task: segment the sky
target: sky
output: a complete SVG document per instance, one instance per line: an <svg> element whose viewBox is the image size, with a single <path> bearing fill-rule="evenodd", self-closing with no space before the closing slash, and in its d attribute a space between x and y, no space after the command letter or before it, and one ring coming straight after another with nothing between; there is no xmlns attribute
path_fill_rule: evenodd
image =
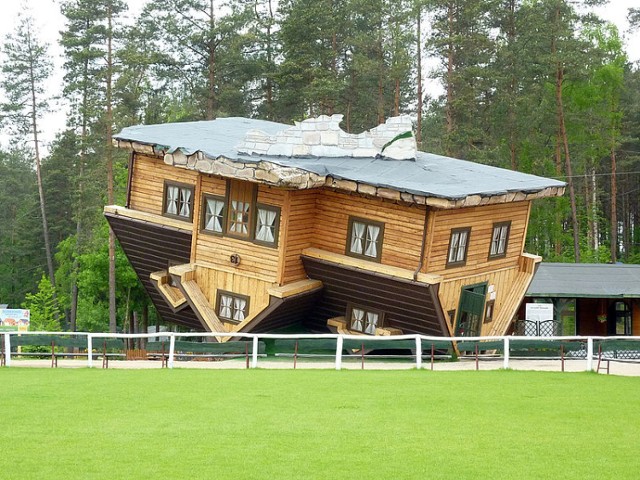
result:
<svg viewBox="0 0 640 480"><path fill-rule="evenodd" d="M62 50L58 43L59 32L64 28L64 18L60 12L60 0L0 0L0 39L4 39L6 35L14 30L19 12L29 12L34 17L40 40L49 44L51 54L54 58L56 70L51 80L51 87L49 91L52 95L60 96L62 85ZM616 24L626 40L627 52L631 61L640 61L640 31L635 32L632 36L627 37L624 33L628 26L626 19L627 8L631 6L640 7L640 0L611 0L606 7L600 7L595 10L601 17ZM52 102L52 112L43 119L42 126L42 136L46 152L48 143L52 141L56 133L64 129L65 117L65 107L59 100ZM132 20L140 11L147 0L125 0L129 7L128 19ZM0 145L7 145L6 135L0 132Z"/></svg>

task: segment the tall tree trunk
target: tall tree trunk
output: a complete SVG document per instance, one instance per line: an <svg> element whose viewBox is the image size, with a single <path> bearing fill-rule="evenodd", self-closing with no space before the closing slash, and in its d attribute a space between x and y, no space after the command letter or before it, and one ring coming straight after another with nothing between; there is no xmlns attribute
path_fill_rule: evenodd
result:
<svg viewBox="0 0 640 480"><path fill-rule="evenodd" d="M83 80L81 122L81 138L80 155L78 167L78 196L76 208L76 235L75 248L72 271L71 300L70 327L70 331L76 331L77 325L77 314L79 290L78 285L78 281L79 265L78 258L80 254L82 230L83 226L82 220L83 216L84 176L84 167L86 160L86 147L88 132L87 104L88 104L88 75L89 68L88 59L85 58L83 62L83 72L82 76Z"/></svg>
<svg viewBox="0 0 640 480"><path fill-rule="evenodd" d="M381 124L385 122L385 117L384 84L384 53L382 41L381 23L378 27L377 53L379 65L378 70L378 91L377 108L378 124Z"/></svg>
<svg viewBox="0 0 640 480"><path fill-rule="evenodd" d="M576 263L580 263L579 232L579 225L577 215L577 210L574 183L568 142L568 138L566 130L562 97L563 67L559 64L557 69L556 88L556 98L558 121L564 154L566 174L570 197L572 223L574 250L574 259Z"/></svg>
<svg viewBox="0 0 640 480"><path fill-rule="evenodd" d="M108 201L109 205L115 204L114 189L113 166L112 126L113 122L112 101L112 84L113 72L112 39L113 35L112 24L112 6L110 1L107 8L108 31L107 36L107 54L106 77L106 140L107 172L107 185ZM117 327L116 312L116 283L115 260L115 237L113 231L109 228L109 326L110 332L115 332Z"/></svg>
<svg viewBox="0 0 640 480"><path fill-rule="evenodd" d="M36 96L35 59L31 54L33 51L31 41L31 33L29 32L27 41L30 54L29 64L29 85L31 97L31 107L30 112L34 146L34 157L36 168L36 174L42 223L46 259L47 265L48 275L53 291L53 300L56 307L54 316L57 322L60 320L58 311L60 311L57 298L54 266L49 236L49 231L46 213L46 206L42 178L41 159L40 157L37 114L38 105Z"/></svg>
<svg viewBox="0 0 640 480"><path fill-rule="evenodd" d="M574 259L576 263L580 263L579 234L579 228L573 176L567 135L565 122L562 91L564 78L564 66L558 57L557 46L556 44L557 36L554 32L552 39L552 52L556 62L556 82L555 95L557 111L558 134L562 142L565 164L565 168L570 197L572 223L574 247ZM556 26L559 25L560 15L560 5L556 9L555 21Z"/></svg>
<svg viewBox="0 0 640 480"><path fill-rule="evenodd" d="M510 165L513 170L517 170L516 143L516 124L517 120L515 103L517 87L517 78L515 72L515 55L513 50L516 37L515 16L516 0L509 0L508 8L509 10L509 22L507 32L507 40L509 47L509 67L511 72L509 84L508 97L508 117Z"/></svg>
<svg viewBox="0 0 640 480"><path fill-rule="evenodd" d="M396 78L395 83L394 104L394 116L399 116L400 112L400 80Z"/></svg>
<svg viewBox="0 0 640 480"><path fill-rule="evenodd" d="M612 130L611 155L611 229L610 242L611 262L616 264L617 260L618 232L617 205L617 170L616 159L615 136Z"/></svg>
<svg viewBox="0 0 640 480"><path fill-rule="evenodd" d="M559 130L556 138L555 151L555 164L556 174L558 177L562 176L562 157L561 140ZM559 257L562 252L562 239L561 235L556 235L554 239L554 249L555 255ZM562 212L557 208L555 212L555 217L556 225L561 225L563 222L563 218Z"/></svg>
<svg viewBox="0 0 640 480"><path fill-rule="evenodd" d="M272 121L274 118L273 95L273 84L271 76L273 72L271 70L273 62L272 42L271 33L272 26L274 22L274 15L273 11L272 0L268 0L269 18L267 26L267 63L269 70L266 80L266 85L267 119Z"/></svg>
<svg viewBox="0 0 640 480"><path fill-rule="evenodd" d="M592 220L592 227L593 247L594 251L597 251L600 245L600 239L599 226L597 204L597 181L596 172L595 168L592 168L591 173L590 179L591 185L591 198Z"/></svg>
<svg viewBox="0 0 640 480"><path fill-rule="evenodd" d="M33 71L31 73L31 85L32 103L31 114L33 135L34 147L34 153L36 168L36 172L43 231L44 236L45 252L49 279L54 290L55 297L55 275L49 237L49 233L45 205L45 199L42 180L41 163L39 149L39 145L36 107L35 86Z"/></svg>
<svg viewBox="0 0 640 480"><path fill-rule="evenodd" d="M422 10L421 5L418 1L417 30L416 34L417 38L417 124L416 141L419 149L422 147L422 121L423 99L422 76L422 45L421 22L421 18Z"/></svg>
<svg viewBox="0 0 640 480"><path fill-rule="evenodd" d="M216 45L214 36L215 26L215 19L214 0L210 0L209 10L208 14L209 18L209 34L208 45L209 49L208 66L208 79L207 100L206 119L211 120L215 119L215 102L216 98L215 93L216 71Z"/></svg>
<svg viewBox="0 0 640 480"><path fill-rule="evenodd" d="M448 4L448 36L447 59L446 90L446 104L445 108L447 140L446 154L450 156L454 154L451 142L451 135L455 130L453 109L454 93L453 77L454 71L454 47L453 43L454 21L454 7L451 1Z"/></svg>

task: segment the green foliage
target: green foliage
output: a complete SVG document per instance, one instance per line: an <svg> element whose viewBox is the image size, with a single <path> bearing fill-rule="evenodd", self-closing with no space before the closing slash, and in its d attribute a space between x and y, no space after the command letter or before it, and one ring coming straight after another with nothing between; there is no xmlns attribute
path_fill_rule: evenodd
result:
<svg viewBox="0 0 640 480"><path fill-rule="evenodd" d="M39 213L35 174L31 166L30 153L20 149L14 149L8 152L0 150L0 302L16 307L21 304L26 293L35 290L41 272L47 267L42 248L42 226Z"/></svg>
<svg viewBox="0 0 640 480"><path fill-rule="evenodd" d="M7 99L0 107L3 115L3 120L11 133L17 136L20 140L25 141L33 134L33 113L39 120L48 108L48 100L46 88L46 83L52 72L52 62L47 50L47 45L40 43L35 33L33 17L20 15L15 32L8 35L3 44L2 52L4 59L1 70L3 75L0 85Z"/></svg>
<svg viewBox="0 0 640 480"><path fill-rule="evenodd" d="M61 327L59 319L61 313L54 298L54 290L49 279L44 274L39 282L37 292L27 294L25 300L22 304L22 308L30 310L30 330L35 331L60 331Z"/></svg>

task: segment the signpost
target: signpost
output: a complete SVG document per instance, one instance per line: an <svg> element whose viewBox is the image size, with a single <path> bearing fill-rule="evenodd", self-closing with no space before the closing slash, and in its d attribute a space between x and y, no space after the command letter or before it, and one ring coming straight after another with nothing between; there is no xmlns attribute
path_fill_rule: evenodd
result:
<svg viewBox="0 0 640 480"><path fill-rule="evenodd" d="M22 309L8 309L0 309L0 331L6 331L25 332L29 330L30 320L30 311Z"/></svg>
<svg viewBox="0 0 640 480"><path fill-rule="evenodd" d="M550 303L527 303L525 317L527 321L525 324L525 336L536 336L539 331L538 324L541 322L554 319L554 306ZM538 325L534 324L528 322L536 322Z"/></svg>

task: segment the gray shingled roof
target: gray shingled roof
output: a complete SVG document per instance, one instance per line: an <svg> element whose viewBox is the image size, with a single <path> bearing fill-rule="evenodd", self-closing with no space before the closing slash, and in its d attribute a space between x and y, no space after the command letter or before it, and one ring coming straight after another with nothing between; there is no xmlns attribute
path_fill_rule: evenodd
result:
<svg viewBox="0 0 640 480"><path fill-rule="evenodd" d="M236 147L243 141L247 131L255 129L272 135L291 126L267 121L242 118L223 118L211 121L176 123L127 127L113 138L155 146L170 153L179 150L188 155L200 151L210 158L224 157L232 161L251 162L268 161L282 166L298 168L321 175L329 175L338 179L345 179L414 194L456 200L472 195L488 196L503 195L512 192L535 193L550 187L565 187L564 182L462 160L427 153L419 152L415 161L409 160L402 161L379 158L341 158L319 157L310 158L244 155L237 152Z"/></svg>
<svg viewBox="0 0 640 480"><path fill-rule="evenodd" d="M575 298L588 297L601 298L640 297L640 265L606 264L588 264L546 263L542 262L540 265L526 294L530 297L554 297Z"/></svg>

